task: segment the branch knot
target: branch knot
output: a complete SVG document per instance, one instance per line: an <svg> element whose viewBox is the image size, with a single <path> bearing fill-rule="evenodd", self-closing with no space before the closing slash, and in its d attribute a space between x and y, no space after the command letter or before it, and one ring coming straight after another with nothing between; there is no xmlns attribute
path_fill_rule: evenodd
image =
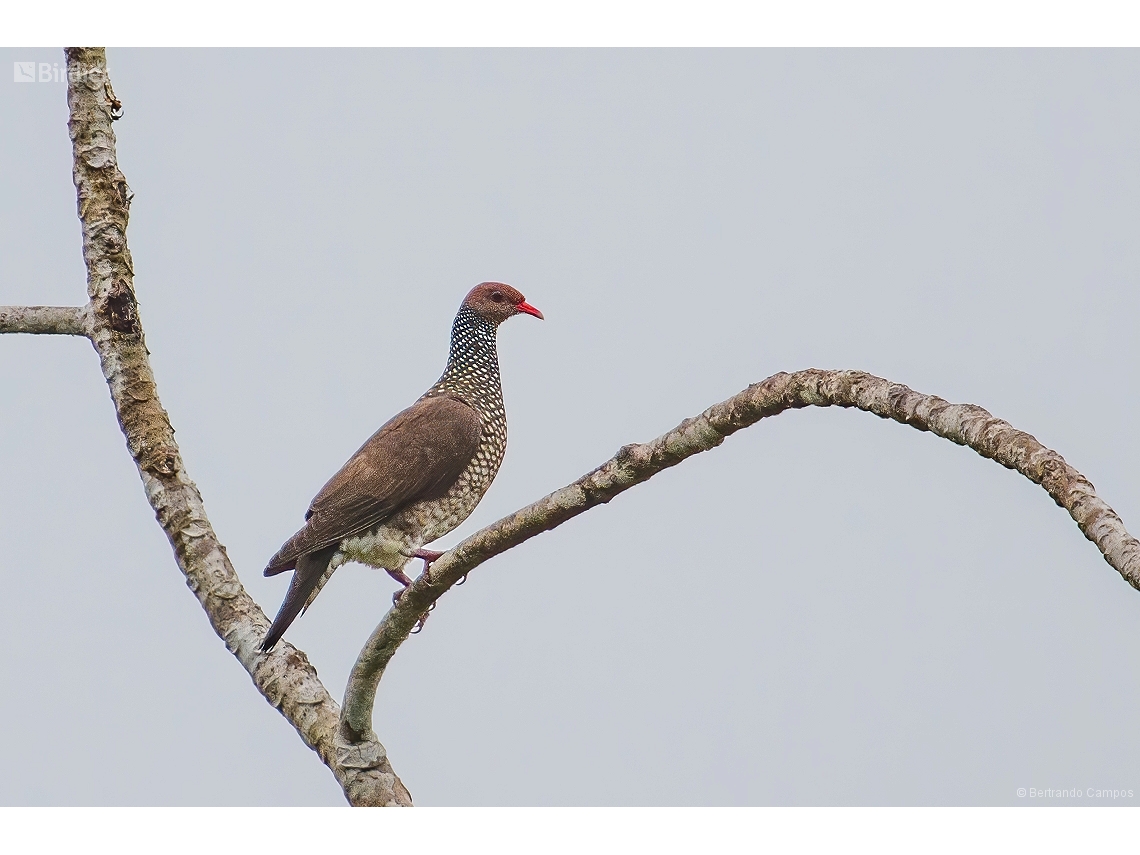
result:
<svg viewBox="0 0 1140 855"><path fill-rule="evenodd" d="M107 290L103 299L103 305L100 313L107 325L116 332L124 334L138 334L138 321L137 304L132 288L122 279L115 279Z"/></svg>

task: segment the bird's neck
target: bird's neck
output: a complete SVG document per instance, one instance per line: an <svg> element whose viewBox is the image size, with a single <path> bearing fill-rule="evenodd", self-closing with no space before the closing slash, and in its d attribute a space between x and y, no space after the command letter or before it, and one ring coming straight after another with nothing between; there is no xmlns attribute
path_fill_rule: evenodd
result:
<svg viewBox="0 0 1140 855"><path fill-rule="evenodd" d="M456 316L453 326L449 359L444 373L433 389L454 393L481 409L501 406L502 397L497 350L496 326L464 306Z"/></svg>

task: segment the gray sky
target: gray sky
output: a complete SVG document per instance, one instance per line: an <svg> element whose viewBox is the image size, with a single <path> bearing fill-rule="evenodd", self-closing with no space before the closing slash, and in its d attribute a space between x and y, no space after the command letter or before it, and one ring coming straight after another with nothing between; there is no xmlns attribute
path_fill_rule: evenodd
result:
<svg viewBox="0 0 1140 855"><path fill-rule="evenodd" d="M417 397L442 371L454 309L475 282L498 278L517 286L548 320L514 319L499 334L511 444L494 488L447 545L776 370L859 367L950 400L978 403L1061 452L1140 533L1138 278L1140 267L1140 53L1133 51L607 51L603 50L109 51L109 71L126 113L117 126L120 165L135 192L129 236L143 321L161 396L217 531L252 595L273 614L287 582L259 576L266 560L298 525L312 495L377 426ZM1140 788L1139 686L1130 654L1140 628L1140 600L1038 486L949 442L855 411L788 412L478 569L399 653L381 686L374 725L417 804L1027 804L1016 788ZM337 784L214 637L144 499L89 343L76 339L0 336L0 552L7 600L0 663L0 804L343 804ZM62 83L0 84L0 304L77 304L85 299ZM307 652L334 696L395 586L383 572L345 566L287 637ZM63 64L59 50L0 50L0 70L17 60Z"/></svg>

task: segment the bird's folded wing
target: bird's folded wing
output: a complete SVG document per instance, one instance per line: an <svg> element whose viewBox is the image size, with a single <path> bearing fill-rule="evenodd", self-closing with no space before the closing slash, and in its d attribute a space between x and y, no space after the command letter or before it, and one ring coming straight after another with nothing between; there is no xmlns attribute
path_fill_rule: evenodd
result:
<svg viewBox="0 0 1140 855"><path fill-rule="evenodd" d="M400 510L416 502L441 497L454 484L476 453L481 435L481 418L472 407L454 398L442 396L421 399L381 427L319 492L308 509L306 526L287 541L267 565L266 575L292 568L298 557L371 529Z"/></svg>

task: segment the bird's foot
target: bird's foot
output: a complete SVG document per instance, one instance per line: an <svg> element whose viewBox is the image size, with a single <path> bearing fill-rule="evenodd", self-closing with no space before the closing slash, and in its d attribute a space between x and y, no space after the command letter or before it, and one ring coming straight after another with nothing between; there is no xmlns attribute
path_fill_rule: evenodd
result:
<svg viewBox="0 0 1140 855"><path fill-rule="evenodd" d="M401 570L390 570L385 570L392 578L401 583L403 588L393 593L393 603L398 604L408 588L414 582ZM421 578L428 575L432 563L443 555L441 551L418 549L413 553L413 557L422 560L424 564L424 569ZM420 616L410 634L416 634L421 631L429 614L435 607L437 603L433 602L425 613Z"/></svg>
<svg viewBox="0 0 1140 855"><path fill-rule="evenodd" d="M423 614L419 617L410 634L417 634L421 631L429 613L436 607L437 603L433 602ZM393 604L398 605L411 583L409 579L403 588L393 593Z"/></svg>
<svg viewBox="0 0 1140 855"><path fill-rule="evenodd" d="M443 555L445 552L423 549L417 549L413 555L413 557L423 560L424 564L424 568L421 575L428 575L432 563Z"/></svg>
<svg viewBox="0 0 1140 855"><path fill-rule="evenodd" d="M411 634L418 634L422 629L431 611L435 609L437 603L433 602L429 607L419 618L410 633Z"/></svg>

